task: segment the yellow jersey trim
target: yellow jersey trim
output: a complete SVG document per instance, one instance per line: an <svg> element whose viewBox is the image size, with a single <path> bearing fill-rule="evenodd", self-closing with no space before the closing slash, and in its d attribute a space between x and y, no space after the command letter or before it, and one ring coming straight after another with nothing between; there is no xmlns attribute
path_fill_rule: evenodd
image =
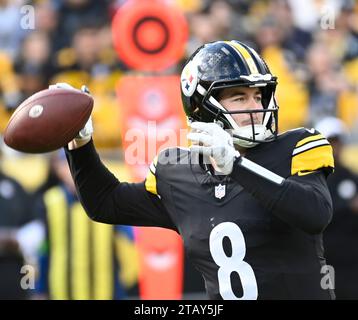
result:
<svg viewBox="0 0 358 320"><path fill-rule="evenodd" d="M292 157L291 170L291 176L296 174L301 175L309 174L307 173L317 170L321 168L334 168L334 163L332 147L326 144L327 145L321 145L307 150L303 152L297 154Z"/></svg>
<svg viewBox="0 0 358 320"><path fill-rule="evenodd" d="M306 143L313 141L320 140L318 139L322 139L326 138L321 134L318 134L316 135L307 137L301 140L296 144L296 148L301 146Z"/></svg>
<svg viewBox="0 0 358 320"><path fill-rule="evenodd" d="M153 194L158 195L157 188L156 177L155 175L156 171L156 167L158 159L157 155L150 166L148 173L146 177L145 183L145 187L147 191Z"/></svg>

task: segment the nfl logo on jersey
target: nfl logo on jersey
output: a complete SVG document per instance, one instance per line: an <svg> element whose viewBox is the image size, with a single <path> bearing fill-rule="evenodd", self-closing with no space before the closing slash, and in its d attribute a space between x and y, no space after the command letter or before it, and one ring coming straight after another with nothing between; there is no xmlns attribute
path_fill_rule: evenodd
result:
<svg viewBox="0 0 358 320"><path fill-rule="evenodd" d="M224 185L219 184L218 186L215 186L215 197L219 199L223 198L225 196L226 192L226 186Z"/></svg>

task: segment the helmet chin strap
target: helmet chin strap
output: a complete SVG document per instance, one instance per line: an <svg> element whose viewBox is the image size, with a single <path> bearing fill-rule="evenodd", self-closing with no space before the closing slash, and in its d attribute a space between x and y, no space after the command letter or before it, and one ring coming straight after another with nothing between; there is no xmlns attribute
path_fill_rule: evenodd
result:
<svg viewBox="0 0 358 320"><path fill-rule="evenodd" d="M263 124L254 124L254 130L252 129L252 125L249 125L241 127L235 123L233 134L234 135L233 142L238 145L242 147L249 148L256 146L259 142L247 141L234 136L236 135L247 138L261 141L265 140L269 138L273 135L271 131L267 129L267 125L269 121L271 116L271 112L264 112ZM274 105L272 97L271 99L268 108ZM224 116L231 116L229 113ZM253 137L253 133L255 133L255 137Z"/></svg>
<svg viewBox="0 0 358 320"><path fill-rule="evenodd" d="M254 127L255 137L253 137L253 130L252 125L242 126L244 127L239 127L239 129L233 130L233 143L245 148L251 148L259 144L259 142L249 141L242 139L236 136L239 136L254 140L263 141L271 137L273 135L272 134L264 125L260 124L255 124Z"/></svg>

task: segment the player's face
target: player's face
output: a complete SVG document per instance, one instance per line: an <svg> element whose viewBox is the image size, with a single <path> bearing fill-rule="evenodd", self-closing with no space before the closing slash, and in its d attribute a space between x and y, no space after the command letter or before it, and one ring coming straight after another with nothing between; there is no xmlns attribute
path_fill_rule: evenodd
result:
<svg viewBox="0 0 358 320"><path fill-rule="evenodd" d="M248 110L261 109L263 108L262 103L262 96L261 92L259 88L241 87L233 87L231 88L223 89L220 95L219 101L226 109L228 111ZM249 113L242 113L238 114L230 114L239 126L244 126L251 125L251 118ZM257 113L253 113L252 116L254 124L262 124L263 116L262 111Z"/></svg>

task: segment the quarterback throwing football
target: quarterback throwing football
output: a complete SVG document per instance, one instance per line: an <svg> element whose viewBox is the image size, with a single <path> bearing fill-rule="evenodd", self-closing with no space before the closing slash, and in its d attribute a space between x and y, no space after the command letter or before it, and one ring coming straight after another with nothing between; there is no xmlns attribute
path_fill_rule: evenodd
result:
<svg viewBox="0 0 358 320"><path fill-rule="evenodd" d="M138 183L120 182L105 168L95 150L89 128L70 143L66 149L67 157L80 199L90 218L96 221L112 224L161 227L175 230L182 236L187 254L204 279L208 297L214 299L334 299L334 292L321 286L321 269L325 264L322 240L322 232L332 218L332 203L326 183L326 176L332 172L334 166L331 146L324 136L313 129L299 128L278 135L277 117L278 107L274 97L277 81L262 58L251 48L238 41L219 41L203 45L187 61L181 76L181 88L183 105L192 129L188 136L192 146L188 149L173 148L162 151L153 162L145 181Z"/></svg>

